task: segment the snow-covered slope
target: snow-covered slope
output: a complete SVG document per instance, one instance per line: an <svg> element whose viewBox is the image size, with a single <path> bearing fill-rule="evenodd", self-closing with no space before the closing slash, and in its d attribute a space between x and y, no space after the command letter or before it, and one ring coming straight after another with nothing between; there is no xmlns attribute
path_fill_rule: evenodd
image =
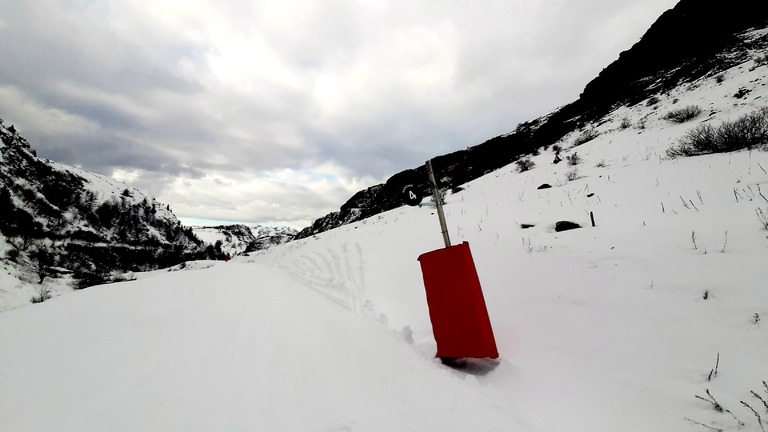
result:
<svg viewBox="0 0 768 432"><path fill-rule="evenodd" d="M137 281L92 288L0 315L0 424L9 430L96 430L451 431L762 431L757 417L741 400L766 419L766 407L752 392L768 401L768 289L768 232L759 212L768 212L768 151L756 150L667 160L665 151L700 121L717 125L763 106L768 96L768 66L744 65L658 97L659 102L619 108L594 128L600 136L574 149L575 134L560 142L563 156L580 155L581 164L555 163L552 149L532 157L536 167L518 174L513 164L476 180L446 199L446 215L452 242L470 242L500 353L499 363L470 373L445 367L437 359L417 256L443 246L434 209L404 207L321 234L224 262L196 262L179 271L140 275ZM661 118L672 109L696 103L705 113L688 123L675 124ZM555 223L566 219L583 225L581 229L556 233ZM734 97L742 87L750 90L746 96Z"/></svg>

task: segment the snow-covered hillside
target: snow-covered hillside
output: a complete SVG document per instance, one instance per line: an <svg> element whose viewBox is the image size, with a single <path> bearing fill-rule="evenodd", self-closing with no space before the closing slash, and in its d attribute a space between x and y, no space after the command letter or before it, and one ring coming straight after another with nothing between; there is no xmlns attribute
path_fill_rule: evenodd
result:
<svg viewBox="0 0 768 432"><path fill-rule="evenodd" d="M0 422L8 431L100 430L455 431L760 431L767 426L768 374L768 222L759 216L768 212L768 151L757 150L674 159L666 159L666 151L700 121L716 125L764 106L768 96L768 67L746 64L663 95L655 102L620 108L599 124L587 125L600 135L573 149L578 133L560 142L562 156L580 155L581 164L555 163L551 148L531 157L536 167L519 174L514 164L473 181L446 199L446 216L452 241L470 243L501 356L497 364L469 371L453 370L437 361L418 256L443 246L436 214L432 208L402 207L351 225L224 262L200 262L140 276L136 281L91 288L0 315ZM704 112L692 121L677 125L662 118L668 111L697 104ZM582 229L555 232L556 221L578 222Z"/></svg>
<svg viewBox="0 0 768 432"><path fill-rule="evenodd" d="M29 304L31 298L43 299L88 286L105 283L118 273L168 267L203 255L201 244L190 229L185 229L168 206L117 180L37 157L30 145L11 125L7 127L0 122L0 210L0 311Z"/></svg>

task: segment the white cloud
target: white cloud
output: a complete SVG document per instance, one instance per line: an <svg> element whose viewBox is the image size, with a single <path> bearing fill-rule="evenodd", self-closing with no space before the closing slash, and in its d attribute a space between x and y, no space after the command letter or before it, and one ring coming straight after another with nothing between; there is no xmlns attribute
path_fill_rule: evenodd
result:
<svg viewBox="0 0 768 432"><path fill-rule="evenodd" d="M266 222L279 223L298 228L309 225L313 219L334 210L354 193L377 181L371 178L358 178L351 176L345 168L329 165L324 165L315 170L301 170L283 169L262 173L209 171L208 175L200 178L174 178L160 179L149 173L136 171L116 173L120 178L145 191L150 191L162 202L171 203L174 212L182 218L243 222ZM163 189L152 191L152 185L164 184Z"/></svg>
<svg viewBox="0 0 768 432"><path fill-rule="evenodd" d="M0 27L0 56L13 59L0 74L9 84L0 88L2 115L40 136L56 138L41 142L40 154L67 155L67 162L123 177L163 199L185 216L224 220L266 220L309 221L337 207L358 190L385 179L399 170L420 165L427 158L479 143L576 98L586 83L640 37L657 16L677 0L586 1L460 0L273 0L235 1L191 0L84 2L31 1L20 3L7 2L6 15L15 17Z"/></svg>

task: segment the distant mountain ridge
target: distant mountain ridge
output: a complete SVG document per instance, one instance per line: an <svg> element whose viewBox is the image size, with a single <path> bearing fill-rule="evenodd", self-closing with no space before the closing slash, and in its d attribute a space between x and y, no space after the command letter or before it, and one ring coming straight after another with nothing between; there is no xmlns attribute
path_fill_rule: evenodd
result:
<svg viewBox="0 0 768 432"><path fill-rule="evenodd" d="M663 13L640 40L587 84L579 99L537 119L518 125L514 131L488 140L481 144L435 158L431 161L437 173L439 186L444 189L454 188L513 162L521 157L553 144L574 131L590 129L606 115L620 106L630 106L680 85L708 75L715 75L736 65L749 61L751 53L768 48L768 35L751 40L743 35L748 29L768 27L768 1L738 0L726 3L709 0L682 0L673 8ZM395 174L384 183L356 192L339 210L319 218L298 233L297 238L304 238L399 207L403 204L403 190L409 186L424 198L430 195L426 168L421 166Z"/></svg>
<svg viewBox="0 0 768 432"><path fill-rule="evenodd" d="M297 233L295 229L281 226L277 227L257 225L252 227L240 224L231 225L192 227L194 234L206 243L207 247L213 247L214 253L223 254L232 257L242 254L266 249L272 246L285 243L293 239Z"/></svg>

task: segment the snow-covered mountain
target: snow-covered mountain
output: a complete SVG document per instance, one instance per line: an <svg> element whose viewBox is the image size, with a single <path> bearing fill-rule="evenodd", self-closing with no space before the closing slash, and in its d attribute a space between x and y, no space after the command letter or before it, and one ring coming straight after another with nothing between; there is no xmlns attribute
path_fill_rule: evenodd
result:
<svg viewBox="0 0 768 432"><path fill-rule="evenodd" d="M0 218L0 264L3 276L0 280L0 310L28 303L36 289L41 291L38 296L44 299L62 288L62 283L77 289L111 280L117 273L147 270L174 265L184 261L203 257L202 242L195 237L191 229L183 227L169 207L116 180L37 157L30 145L13 127L0 124L0 203L3 212Z"/></svg>
<svg viewBox="0 0 768 432"><path fill-rule="evenodd" d="M258 225L250 229L254 234L255 239L249 246L245 252L252 252L267 249L273 246L286 243L294 239L298 231L290 227L278 226L266 226Z"/></svg>
<svg viewBox="0 0 768 432"><path fill-rule="evenodd" d="M223 255L233 257L244 253L262 250L275 245L282 244L291 240L295 237L297 231L289 227L277 226L266 226L258 225L251 227L238 224L207 227L192 227L196 236L204 241L207 249L212 248L214 254Z"/></svg>

